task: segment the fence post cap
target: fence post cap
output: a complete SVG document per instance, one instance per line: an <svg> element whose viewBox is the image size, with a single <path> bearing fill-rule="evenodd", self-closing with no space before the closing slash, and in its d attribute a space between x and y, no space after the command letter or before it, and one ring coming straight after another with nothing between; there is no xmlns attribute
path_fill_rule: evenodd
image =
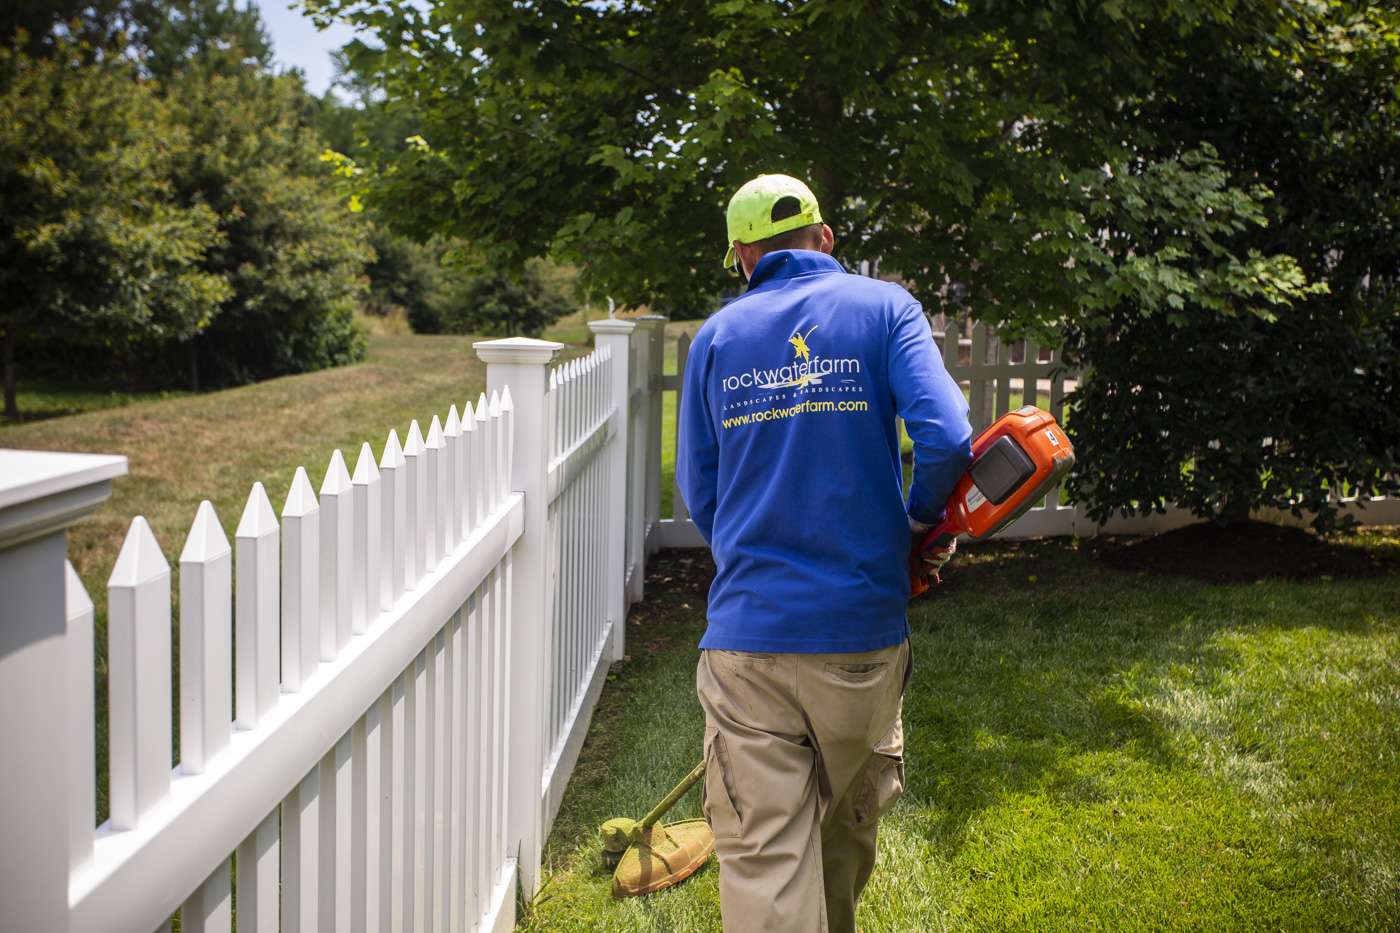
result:
<svg viewBox="0 0 1400 933"><path fill-rule="evenodd" d="M665 315L656 313L651 313L643 315L639 315L631 319L637 322L665 322L669 321L669 317Z"/></svg>
<svg viewBox="0 0 1400 933"><path fill-rule="evenodd" d="M631 334L636 326L636 321L620 319L602 319L588 322L589 330L596 334Z"/></svg>
<svg viewBox="0 0 1400 933"><path fill-rule="evenodd" d="M524 337L512 337L492 340L474 342L473 347L479 358L486 363L522 364L544 365L550 362L564 345L558 342Z"/></svg>
<svg viewBox="0 0 1400 933"><path fill-rule="evenodd" d="M4 549L41 535L65 528L96 509L110 494L110 480L128 473L127 458L123 456L8 449L0 449L0 549Z"/></svg>

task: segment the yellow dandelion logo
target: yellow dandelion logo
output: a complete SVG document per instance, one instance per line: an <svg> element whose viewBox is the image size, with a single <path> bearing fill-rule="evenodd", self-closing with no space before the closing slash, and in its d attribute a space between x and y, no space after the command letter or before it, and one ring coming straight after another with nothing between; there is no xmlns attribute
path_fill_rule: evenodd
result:
<svg viewBox="0 0 1400 933"><path fill-rule="evenodd" d="M795 332L793 336L786 341L794 347L794 358L800 358L805 361L809 360L810 352L807 342L807 338L818 328L815 324L805 335L798 331Z"/></svg>

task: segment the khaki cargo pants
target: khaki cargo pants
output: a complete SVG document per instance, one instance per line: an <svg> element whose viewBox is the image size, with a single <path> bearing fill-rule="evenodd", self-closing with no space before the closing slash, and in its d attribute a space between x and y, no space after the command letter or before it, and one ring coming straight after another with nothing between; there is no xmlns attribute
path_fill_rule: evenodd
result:
<svg viewBox="0 0 1400 933"><path fill-rule="evenodd" d="M725 932L854 933L856 902L875 864L877 821L903 790L902 693L911 669L908 641L897 646L864 653L804 654L703 651L697 670L697 692L706 716L703 812L716 836L722 914Z"/></svg>

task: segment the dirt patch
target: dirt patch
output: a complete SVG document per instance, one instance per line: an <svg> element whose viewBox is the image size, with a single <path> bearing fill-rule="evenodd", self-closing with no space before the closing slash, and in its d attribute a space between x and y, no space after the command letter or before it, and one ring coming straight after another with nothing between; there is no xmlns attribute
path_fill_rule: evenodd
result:
<svg viewBox="0 0 1400 933"><path fill-rule="evenodd" d="M1314 580L1324 578L1369 576L1400 570L1398 555L1347 543L1345 539L1322 538L1302 529L1251 521L1221 526L1211 522L1198 523L1155 536L1135 539L1118 539L1123 543L1100 550L1100 559L1116 569L1162 575L1182 576L1208 582L1234 583L1268 579Z"/></svg>
<svg viewBox="0 0 1400 933"><path fill-rule="evenodd" d="M715 567L708 551L699 549L665 549L649 558L645 580L645 599L631 607L628 616L628 657L656 655L668 650L677 639L692 644L697 642L705 627L705 613L709 588L715 574Z"/></svg>
<svg viewBox="0 0 1400 933"><path fill-rule="evenodd" d="M715 574L715 566L708 549L666 549L659 552L649 563L646 581L647 587L657 586L664 587L671 592L706 597Z"/></svg>

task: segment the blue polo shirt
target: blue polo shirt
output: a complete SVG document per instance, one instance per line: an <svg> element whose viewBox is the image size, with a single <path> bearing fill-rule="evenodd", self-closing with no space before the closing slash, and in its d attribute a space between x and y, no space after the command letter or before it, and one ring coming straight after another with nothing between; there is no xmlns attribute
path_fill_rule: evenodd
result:
<svg viewBox="0 0 1400 933"><path fill-rule="evenodd" d="M815 653L867 651L899 644L906 636L908 516L932 524L971 458L968 405L943 365L920 305L899 285L848 273L829 255L805 249L765 254L754 270L748 290L705 321L692 345L684 375L676 475L685 501L717 564L701 647L746 651ZM896 415L903 418L915 448L914 476L907 503L903 496Z"/></svg>

